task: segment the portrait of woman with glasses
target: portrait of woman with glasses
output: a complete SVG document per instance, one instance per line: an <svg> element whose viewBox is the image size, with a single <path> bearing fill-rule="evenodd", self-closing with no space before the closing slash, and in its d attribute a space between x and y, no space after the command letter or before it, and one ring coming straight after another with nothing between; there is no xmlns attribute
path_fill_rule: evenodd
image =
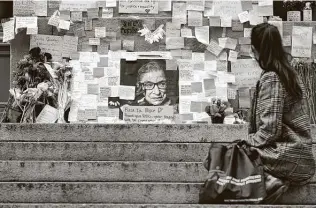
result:
<svg viewBox="0 0 316 208"><path fill-rule="evenodd" d="M167 96L167 87L168 87L166 74L164 69L155 61L151 61L141 67L138 71L137 81L136 86L136 103L140 106L153 106L174 105L171 101Z"/></svg>

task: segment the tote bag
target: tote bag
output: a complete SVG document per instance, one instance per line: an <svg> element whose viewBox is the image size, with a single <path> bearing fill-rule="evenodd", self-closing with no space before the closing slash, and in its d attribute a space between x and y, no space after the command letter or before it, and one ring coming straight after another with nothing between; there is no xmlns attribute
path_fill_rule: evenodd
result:
<svg viewBox="0 0 316 208"><path fill-rule="evenodd" d="M236 203L240 204L244 203L251 204L256 204L261 203L266 196L266 192L264 179L264 175L262 163L258 154L256 151L251 151L249 147L245 143L240 141L240 142L232 144L227 146L215 143L211 145L206 159L204 162L204 166L209 172L207 179L201 187L199 195L199 204L218 204L227 203L231 204Z"/></svg>

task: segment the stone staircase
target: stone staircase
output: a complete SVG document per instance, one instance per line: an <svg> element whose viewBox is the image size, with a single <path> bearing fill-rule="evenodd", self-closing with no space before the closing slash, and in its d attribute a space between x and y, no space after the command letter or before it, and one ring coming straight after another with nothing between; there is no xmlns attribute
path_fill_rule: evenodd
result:
<svg viewBox="0 0 316 208"><path fill-rule="evenodd" d="M256 206L206 205L197 205L199 188L207 174L202 162L207 153L210 142L216 142L227 143L247 136L247 126L239 125L215 125L211 126L201 125L129 125L63 124L46 125L40 124L0 124L0 207L69 207L146 208L163 207L167 208L238 207L273 207L271 206ZM294 207L316 207L316 192L315 177L309 185L302 187L293 187L279 202L287 205L277 207L290 207L288 205L297 205ZM316 127L313 127L313 135L316 140Z"/></svg>

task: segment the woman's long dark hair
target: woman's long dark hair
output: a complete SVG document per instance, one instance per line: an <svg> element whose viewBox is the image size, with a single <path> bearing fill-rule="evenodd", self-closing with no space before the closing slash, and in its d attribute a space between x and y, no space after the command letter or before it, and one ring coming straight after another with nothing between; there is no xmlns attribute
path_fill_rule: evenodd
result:
<svg viewBox="0 0 316 208"><path fill-rule="evenodd" d="M292 96L296 98L302 98L302 90L300 86L299 81L298 75L291 65L289 61L290 54L286 53L282 44L282 39L278 29L273 25L266 23L261 24L257 25L252 29L251 38L251 43L254 48L258 54L257 60L261 68L265 71L273 71L277 73L283 85L288 93Z"/></svg>

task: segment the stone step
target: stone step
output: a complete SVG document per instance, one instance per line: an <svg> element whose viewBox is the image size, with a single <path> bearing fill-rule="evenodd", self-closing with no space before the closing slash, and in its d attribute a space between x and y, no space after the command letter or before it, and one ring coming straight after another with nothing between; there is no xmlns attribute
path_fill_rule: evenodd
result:
<svg viewBox="0 0 316 208"><path fill-rule="evenodd" d="M37 207L46 208L87 208L85 207L94 208L315 208L315 205L260 205L232 205L226 204L228 205L222 204L205 205L193 204L46 204L48 203L42 204L20 204L0 203L1 208L39 208Z"/></svg>
<svg viewBox="0 0 316 208"><path fill-rule="evenodd" d="M246 138L248 129L247 125L164 125L154 125L150 124L146 125L134 124L127 125L103 124L56 124L52 125L46 124L0 124L0 140L5 141L60 141L64 142L69 141L100 141L123 142L132 142L136 141L153 142L161 142L165 141L172 142L196 142L225 141L229 142L238 139Z"/></svg>
<svg viewBox="0 0 316 208"><path fill-rule="evenodd" d="M0 182L0 202L3 203L104 203L111 204L115 203L124 204L191 204L197 204L198 200L199 191L201 184L199 183L162 183L120 182L27 182L23 183L19 182ZM279 203L282 204L289 204L312 205L316 203L316 184L310 184L302 187L292 187L282 198Z"/></svg>
<svg viewBox="0 0 316 208"><path fill-rule="evenodd" d="M135 142L137 143L109 142L0 142L0 160L17 160L30 161L28 160L45 161L49 160L58 161L157 161L180 162L203 162L207 154L211 143L143 143ZM313 146L314 155L316 156L316 143Z"/></svg>
<svg viewBox="0 0 316 208"><path fill-rule="evenodd" d="M74 182L78 181L101 182L122 182L126 181L131 182L202 182L207 179L208 172L201 162L155 162L151 161L141 162L111 161L38 161L0 161L0 181L5 182L13 181L16 182L23 182L27 181L34 182L39 182L52 181L56 182L61 181ZM316 182L316 176L310 181L312 182Z"/></svg>
<svg viewBox="0 0 316 208"><path fill-rule="evenodd" d="M185 125L167 125L161 124L157 125L149 124L132 124L128 125L110 124L56 124L52 125L48 124L0 124L0 141L60 141L64 142L69 141L100 141L123 142L207 142L230 142L239 139L243 139L247 137L248 133L248 125L207 125L203 124ZM316 141L316 125L312 125L312 133L315 143Z"/></svg>
<svg viewBox="0 0 316 208"><path fill-rule="evenodd" d="M168 161L172 162L177 161L200 162L204 160L207 154L210 143L121 143L113 142L115 143L103 142L0 142L0 160L53 160L58 161L62 160L69 161L113 161L117 160L120 161Z"/></svg>
<svg viewBox="0 0 316 208"><path fill-rule="evenodd" d="M138 182L136 181L145 182L201 182L206 179L208 172L204 167L202 163L192 162L130 162L108 161L109 162L99 161L92 162L84 161L67 161L63 162L59 161L0 161L0 181L33 181L31 182L38 181L42 182L47 181L91 181L89 182L96 181L113 181L117 182L121 181Z"/></svg>

